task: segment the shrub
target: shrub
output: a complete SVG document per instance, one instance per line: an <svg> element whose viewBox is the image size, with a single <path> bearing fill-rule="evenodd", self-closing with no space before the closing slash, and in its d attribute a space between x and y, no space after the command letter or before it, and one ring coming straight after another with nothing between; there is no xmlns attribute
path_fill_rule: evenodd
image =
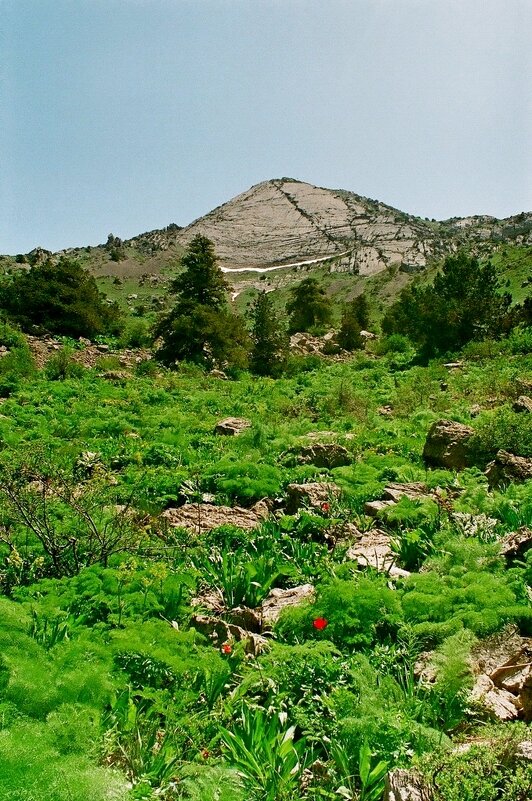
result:
<svg viewBox="0 0 532 801"><path fill-rule="evenodd" d="M56 265L51 262L34 265L30 270L19 273L0 286L0 307L4 309L5 313L25 330L31 330L35 327L41 330L76 337L83 336L91 338L100 333L117 331L120 326L120 317L118 307L114 304L109 305L98 290L95 279L76 262L63 257Z"/></svg>
<svg viewBox="0 0 532 801"><path fill-rule="evenodd" d="M363 576L357 577L353 580L332 579L319 585L316 589L316 600L314 604L308 602L291 609L284 610L276 627L276 631L279 637L287 642L298 642L315 637L329 640L339 647L358 648L367 647L395 631L401 619L401 608L396 593L387 587L385 578L378 576L371 578ZM313 621L321 617L327 621L326 629L319 631L313 626Z"/></svg>

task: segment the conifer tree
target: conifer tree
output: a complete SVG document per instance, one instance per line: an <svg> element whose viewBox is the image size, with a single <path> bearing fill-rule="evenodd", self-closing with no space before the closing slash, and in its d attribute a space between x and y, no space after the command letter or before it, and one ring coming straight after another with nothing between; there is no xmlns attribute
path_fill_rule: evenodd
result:
<svg viewBox="0 0 532 801"><path fill-rule="evenodd" d="M305 279L298 285L291 290L291 297L286 307L289 317L289 333L309 331L316 327L320 327L330 325L332 318L332 309L330 300L316 278L310 277Z"/></svg>
<svg viewBox="0 0 532 801"><path fill-rule="evenodd" d="M179 360L187 360L208 366L214 365L246 367L248 362L249 338L242 318L232 313L228 307L227 300L228 285L217 263L213 243L203 235L198 235L191 242L180 262L185 269L172 282L170 292L177 297L174 306L159 319L153 333L163 341L157 353L158 358L170 366Z"/></svg>
<svg viewBox="0 0 532 801"><path fill-rule="evenodd" d="M358 296L345 305L343 310L340 329L338 335L338 344L345 350L352 351L363 347L364 341L360 333L363 329L367 328L369 321L369 314L367 298L363 295Z"/></svg>
<svg viewBox="0 0 532 801"><path fill-rule="evenodd" d="M251 308L250 315L252 323L251 341L252 345L250 363L251 370L258 375L268 375L274 377L279 376L282 372L286 362L288 351L288 338L285 328L276 312L272 299L268 293L261 291L255 300Z"/></svg>

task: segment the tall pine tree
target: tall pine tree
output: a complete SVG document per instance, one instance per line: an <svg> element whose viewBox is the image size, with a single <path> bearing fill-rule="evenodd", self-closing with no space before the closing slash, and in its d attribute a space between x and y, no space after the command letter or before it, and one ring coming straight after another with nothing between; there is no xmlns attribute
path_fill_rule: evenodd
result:
<svg viewBox="0 0 532 801"><path fill-rule="evenodd" d="M179 360L188 360L211 367L215 365L245 367L248 361L249 339L242 317L231 313L227 303L227 294L229 287L217 263L213 243L203 235L197 235L191 242L180 262L184 271L175 278L171 285L170 292L177 297L173 308L161 317L155 327L155 336L161 338L162 343L158 351L158 358L170 366Z"/></svg>
<svg viewBox="0 0 532 801"><path fill-rule="evenodd" d="M251 308L250 315L252 326L251 336L252 344L250 363L251 370L258 375L265 375L276 377L282 373L287 359L289 342L285 328L276 312L272 299L268 293L261 291L255 300Z"/></svg>

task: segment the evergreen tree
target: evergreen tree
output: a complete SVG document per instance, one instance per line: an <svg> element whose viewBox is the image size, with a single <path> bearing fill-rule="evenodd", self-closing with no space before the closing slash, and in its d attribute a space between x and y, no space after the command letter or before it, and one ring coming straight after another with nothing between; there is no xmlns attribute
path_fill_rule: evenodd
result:
<svg viewBox="0 0 532 801"><path fill-rule="evenodd" d="M385 333L399 333L407 335L420 349L421 354L426 358L458 349L470 341L491 337L497 338L507 332L511 297L508 293L502 293L496 269L489 263L481 267L477 259L463 252L446 258L442 271L438 273L432 285L405 287L397 302L390 307L383 320L382 328Z"/></svg>
<svg viewBox="0 0 532 801"><path fill-rule="evenodd" d="M120 312L116 304L108 304L104 295L99 292L95 279L75 261L63 257L56 265L49 260L32 266L30 270L19 273L0 284L0 307L8 317L26 331L39 330L75 337L90 337L103 333L118 333L121 326Z"/></svg>
<svg viewBox="0 0 532 801"><path fill-rule="evenodd" d="M203 235L197 234L190 243L181 260L181 266L185 270L175 278L171 285L171 292L178 296L181 304L191 303L209 307L213 309L223 309L226 304L229 287L217 263L213 242Z"/></svg>
<svg viewBox="0 0 532 801"><path fill-rule="evenodd" d="M250 314L252 325L251 339L252 345L250 363L251 370L258 375L267 375L276 377L281 374L287 359L288 349L288 335L276 312L270 295L262 290L255 300L252 306Z"/></svg>
<svg viewBox="0 0 532 801"><path fill-rule="evenodd" d="M171 294L176 295L176 301L172 309L161 317L154 329L155 336L161 338L162 342L157 355L165 363L171 365L180 360L187 360L208 366L216 364L246 367L248 362L249 337L242 319L228 309L226 294L229 287L216 263L216 258L212 242L200 234L192 240L180 263L185 269L171 284Z"/></svg>
<svg viewBox="0 0 532 801"><path fill-rule="evenodd" d="M330 326L332 319L332 310L331 303L324 290L315 278L311 277L305 279L298 285L291 290L291 298L286 307L289 317L289 333L309 331L316 327Z"/></svg>
<svg viewBox="0 0 532 801"><path fill-rule="evenodd" d="M360 332L367 327L369 322L369 311L366 297L362 294L345 305L343 310L340 329L338 335L338 344L344 349L350 351L362 348L365 344Z"/></svg>

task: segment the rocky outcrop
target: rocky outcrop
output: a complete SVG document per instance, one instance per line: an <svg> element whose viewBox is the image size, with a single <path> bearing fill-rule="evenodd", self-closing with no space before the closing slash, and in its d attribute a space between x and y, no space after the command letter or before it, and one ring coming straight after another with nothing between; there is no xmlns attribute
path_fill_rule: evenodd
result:
<svg viewBox="0 0 532 801"><path fill-rule="evenodd" d="M527 721L532 721L532 639L521 638L515 629L498 635L483 642L473 650L473 665L477 678L471 694L472 699L483 706L492 717L505 721L521 718Z"/></svg>
<svg viewBox="0 0 532 801"><path fill-rule="evenodd" d="M385 510L395 505L404 497L413 500L425 500L430 499L434 501L437 497L435 493L429 491L425 484L420 482L402 483L390 482L384 489L381 495L380 499L366 502L364 506L364 513L371 517L377 517Z"/></svg>
<svg viewBox="0 0 532 801"><path fill-rule="evenodd" d="M265 638L258 634L247 630L237 625L225 621L219 618L196 614L192 618L190 622L190 626L211 640L215 646L220 647L225 643L230 643L231 641L244 642L246 653L257 655L263 653L267 648L268 642Z"/></svg>
<svg viewBox="0 0 532 801"><path fill-rule="evenodd" d="M286 608L298 605L304 601L312 600L315 594L314 587L310 584L305 584L293 588L285 589L276 588L272 590L266 599L262 603L261 610L262 630L267 631L273 628L283 610Z"/></svg>
<svg viewBox="0 0 532 801"><path fill-rule="evenodd" d="M347 550L346 557L351 560L355 561L361 569L370 567L380 572L386 573L392 577L397 578L410 576L409 572L400 568L396 564L395 557L392 551L391 546L390 537L384 532L377 529L374 529L359 535L358 540Z"/></svg>
<svg viewBox="0 0 532 801"><path fill-rule="evenodd" d="M508 533L501 541L501 553L508 561L512 561L516 559L522 559L526 552L532 548L532 530L527 527L522 527L516 531Z"/></svg>
<svg viewBox="0 0 532 801"><path fill-rule="evenodd" d="M383 798L383 801L432 801L433 795L421 776L414 771L402 769L396 769L387 773Z"/></svg>
<svg viewBox="0 0 532 801"><path fill-rule="evenodd" d="M197 504L191 503L175 508L169 508L162 513L162 517L172 528L183 528L192 533L199 535L224 525L230 525L247 530L253 529L259 526L269 515L269 508L262 500L249 509L237 507L216 506L212 504L204 503Z"/></svg>
<svg viewBox="0 0 532 801"><path fill-rule="evenodd" d="M215 427L215 433L219 435L232 436L238 436L246 430L250 428L252 424L249 420L243 418L229 417L218 422Z"/></svg>
<svg viewBox="0 0 532 801"><path fill-rule="evenodd" d="M453 470L460 470L471 464L471 456L469 442L474 432L471 427L453 421L441 420L434 423L429 430L423 450L423 458L428 464Z"/></svg>
<svg viewBox="0 0 532 801"><path fill-rule="evenodd" d="M356 271L363 275L371 275L391 265L407 264L419 268L425 265L428 257L445 249L445 242L429 224L375 201L350 192L325 189L292 179L284 178L264 182L252 187L175 234L176 241L185 246L199 232L213 241L222 266L229 271L247 268L258 269L281 265L306 266L305 262L332 259L334 268Z"/></svg>
<svg viewBox="0 0 532 801"><path fill-rule="evenodd" d="M336 443L315 443L302 448L299 454L298 461L303 464L312 464L318 467L330 469L351 464L353 459L348 450L343 446Z"/></svg>
<svg viewBox="0 0 532 801"><path fill-rule="evenodd" d="M286 511L290 514L295 514L300 508L309 507L317 509L322 508L324 504L330 504L330 502L340 496L340 488L335 484L331 482L314 482L316 483L296 484L298 483L289 484L286 489L287 493Z"/></svg>
<svg viewBox="0 0 532 801"><path fill-rule="evenodd" d="M514 402L512 407L515 412L522 413L532 413L532 399L526 395L522 395Z"/></svg>
<svg viewBox="0 0 532 801"><path fill-rule="evenodd" d="M532 478L532 459L528 458L520 457L503 450L499 450L494 460L488 464L485 473L487 477L489 487L492 488L514 482L521 483Z"/></svg>

